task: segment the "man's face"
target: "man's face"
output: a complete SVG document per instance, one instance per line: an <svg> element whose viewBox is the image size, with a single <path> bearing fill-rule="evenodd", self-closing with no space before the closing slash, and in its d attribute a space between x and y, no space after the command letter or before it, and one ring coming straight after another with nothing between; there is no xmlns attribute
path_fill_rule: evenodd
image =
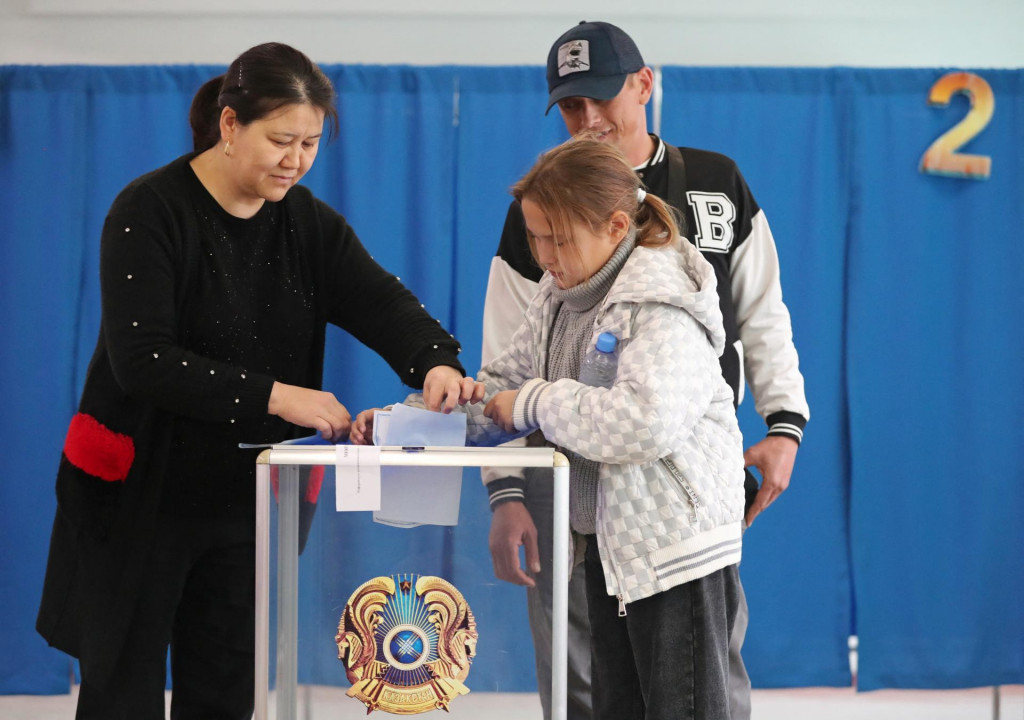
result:
<svg viewBox="0 0 1024 720"><path fill-rule="evenodd" d="M568 131L573 135L585 130L594 131L598 139L615 144L633 165L639 165L649 156L651 143L647 130L645 107L650 98L653 87L653 72L647 67L629 76L617 96L609 100L598 100L582 97L567 97L558 102L558 106Z"/></svg>

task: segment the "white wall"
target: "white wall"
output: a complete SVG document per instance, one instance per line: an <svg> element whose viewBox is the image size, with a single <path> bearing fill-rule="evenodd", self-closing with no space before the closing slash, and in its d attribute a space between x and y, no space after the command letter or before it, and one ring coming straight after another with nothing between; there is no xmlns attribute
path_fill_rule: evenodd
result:
<svg viewBox="0 0 1024 720"><path fill-rule="evenodd" d="M543 65L549 46L561 32L582 19L612 21L636 38L648 64L680 65L935 67L1024 67L1024 0L659 0L649 0L639 10L637 0L591 0L587 2L548 0L261 0L0 0L0 64L102 64L227 63L247 47L272 39L293 44L321 63L502 65L507 64Z"/></svg>

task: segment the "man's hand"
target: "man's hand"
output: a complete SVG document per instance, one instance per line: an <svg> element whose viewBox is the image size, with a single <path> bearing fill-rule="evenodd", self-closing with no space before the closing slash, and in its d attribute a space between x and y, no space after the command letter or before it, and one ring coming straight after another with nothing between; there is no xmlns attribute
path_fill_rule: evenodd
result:
<svg viewBox="0 0 1024 720"><path fill-rule="evenodd" d="M495 576L500 579L514 584L535 587L535 581L521 569L519 562L519 547L524 545L526 564L530 572L537 573L541 570L537 540L537 530L528 511L523 503L511 500L500 505L494 510L489 537L489 546L491 553Z"/></svg>
<svg viewBox="0 0 1024 720"><path fill-rule="evenodd" d="M746 517L746 522L749 527L759 513L768 508L788 487L799 444L792 438L781 436L769 436L744 451L745 467L756 467L762 475L762 484Z"/></svg>

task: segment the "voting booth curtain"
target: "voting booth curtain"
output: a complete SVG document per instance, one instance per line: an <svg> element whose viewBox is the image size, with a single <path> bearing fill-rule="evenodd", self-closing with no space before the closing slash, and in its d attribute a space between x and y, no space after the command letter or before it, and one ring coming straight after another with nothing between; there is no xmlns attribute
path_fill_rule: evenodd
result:
<svg viewBox="0 0 1024 720"><path fill-rule="evenodd" d="M859 637L858 688L944 688L1024 682L1024 437L1024 329L1020 275L1024 260L1024 71L663 68L660 128L669 142L723 152L737 161L773 229L812 415L788 491L746 532L741 570L752 618L744 652L754 687L849 686L848 636ZM222 67L42 67L0 66L0 373L5 473L0 488L0 693L61 693L68 689L69 660L43 643L33 630L54 507L54 477L68 420L74 411L99 324L98 243L102 219L116 194L127 182L191 149L187 107L200 84ZM558 114L545 117L545 81L540 67L429 67L325 66L339 93L340 133L323 147L305 183L349 220L376 259L401 278L461 341L467 370L478 369L485 283L514 183L542 150L566 138ZM522 589L494 581L486 543L490 514L477 471L466 471L459 526L438 529L418 548L430 570L491 591L470 601L488 638L473 666L473 690L531 691L535 684ZM375 354L338 331L330 333L324 383L353 411L402 398L407 391ZM315 521L307 552L343 556L375 533L368 523L354 523L352 537L321 536ZM299 682L341 685L339 670L303 661ZM740 411L747 446L765 433L749 394ZM352 558L352 588L365 581ZM317 512L334 512L331 498Z"/></svg>

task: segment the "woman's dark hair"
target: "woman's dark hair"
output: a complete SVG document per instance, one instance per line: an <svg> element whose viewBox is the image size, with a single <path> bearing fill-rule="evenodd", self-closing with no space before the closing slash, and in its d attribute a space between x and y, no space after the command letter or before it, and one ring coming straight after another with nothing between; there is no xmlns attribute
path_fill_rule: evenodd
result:
<svg viewBox="0 0 1024 720"><path fill-rule="evenodd" d="M226 73L205 83L194 96L189 115L195 151L200 152L215 146L220 140L219 118L224 107L232 107L240 123L245 125L262 118L286 105L309 104L323 111L330 124L330 132L337 132L338 124L334 88L325 74L303 53L283 43L266 43L251 48L238 57L229 67Z"/></svg>

